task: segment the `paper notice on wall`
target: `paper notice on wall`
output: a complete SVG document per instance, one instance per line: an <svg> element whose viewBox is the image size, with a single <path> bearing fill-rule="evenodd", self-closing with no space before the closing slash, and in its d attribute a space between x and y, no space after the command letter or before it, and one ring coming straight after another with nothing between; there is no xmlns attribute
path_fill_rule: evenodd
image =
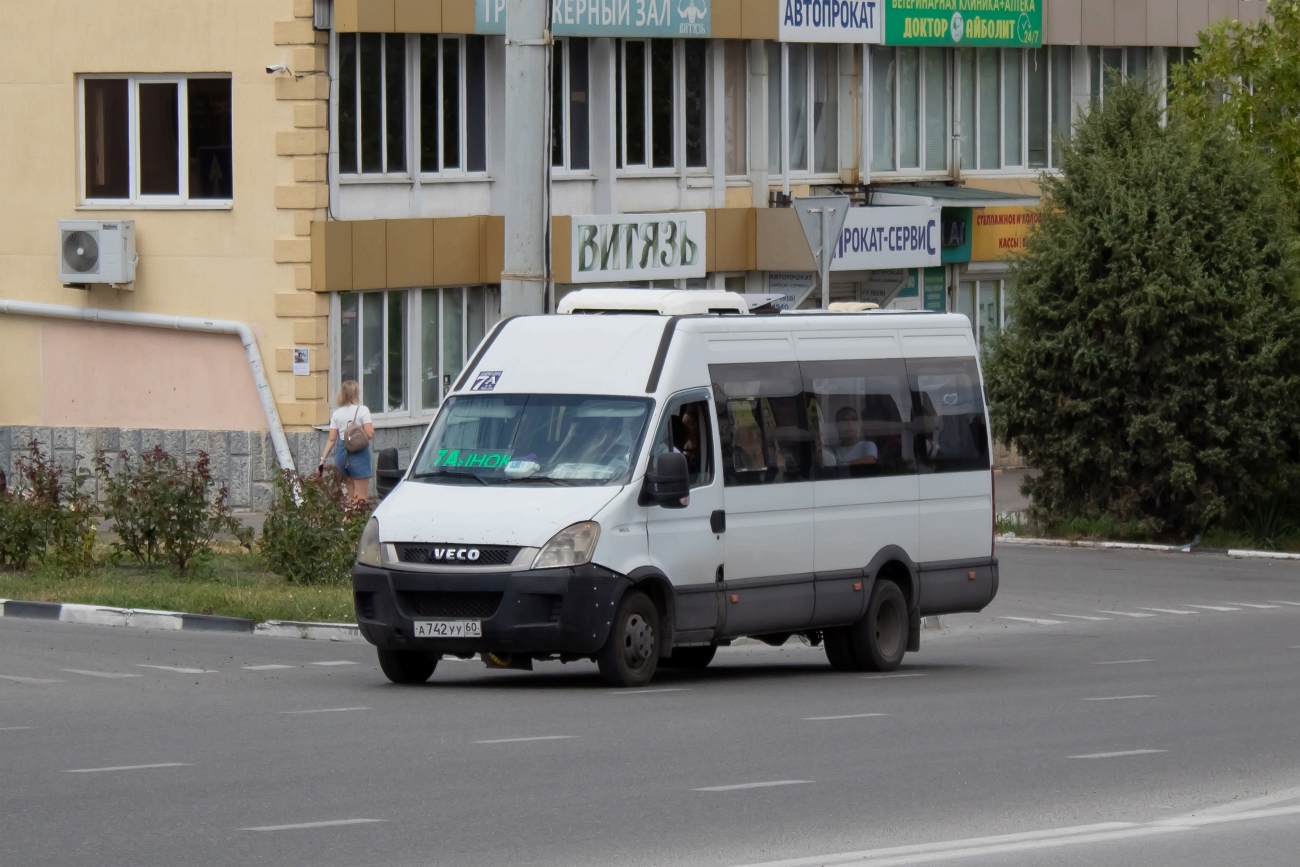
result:
<svg viewBox="0 0 1300 867"><path fill-rule="evenodd" d="M308 348L295 348L293 351L292 371L294 376L306 376L310 375L310 353Z"/></svg>

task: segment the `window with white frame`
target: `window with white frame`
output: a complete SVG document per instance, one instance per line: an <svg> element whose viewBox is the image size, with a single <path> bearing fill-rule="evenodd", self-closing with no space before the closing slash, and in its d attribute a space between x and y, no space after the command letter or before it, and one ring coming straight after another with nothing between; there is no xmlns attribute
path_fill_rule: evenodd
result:
<svg viewBox="0 0 1300 867"><path fill-rule="evenodd" d="M873 172L940 172L948 169L949 116L948 105L948 52L939 48L894 48L871 46L870 51L871 63L873 140L871 167Z"/></svg>
<svg viewBox="0 0 1300 867"><path fill-rule="evenodd" d="M552 116L552 166L557 169L573 171L587 171L590 167L589 142L589 44L587 38L564 38L555 40L553 59Z"/></svg>
<svg viewBox="0 0 1300 867"><path fill-rule="evenodd" d="M1195 61L1198 56L1198 49L1194 47L1170 47L1165 49L1166 69L1166 87L1171 91L1175 84L1176 70L1181 66Z"/></svg>
<svg viewBox="0 0 1300 867"><path fill-rule="evenodd" d="M403 34L346 33L339 35L339 169L342 174L405 174L407 170L407 38Z"/></svg>
<svg viewBox="0 0 1300 867"><path fill-rule="evenodd" d="M231 77L212 75L87 75L80 79L83 170L82 199L85 204L187 206L229 202L233 197L232 101Z"/></svg>
<svg viewBox="0 0 1300 867"><path fill-rule="evenodd" d="M1094 105L1101 105L1104 101L1106 90L1116 82L1132 78L1143 78L1148 76L1150 71L1150 49L1143 47L1094 47L1088 49L1090 76L1090 92Z"/></svg>
<svg viewBox="0 0 1300 867"><path fill-rule="evenodd" d="M768 43L769 95L769 173L781 174L781 139L782 111L786 111L789 126L788 155L790 173L837 174L839 170L839 44ZM787 56L787 65L783 70L782 57L783 46ZM782 93L788 93L788 101L782 101Z"/></svg>
<svg viewBox="0 0 1300 867"><path fill-rule="evenodd" d="M987 351L994 337L1011 324L1010 300L1008 290L1010 281L1002 279L981 279L960 282L956 290L956 311L966 316L971 323L973 334L980 349Z"/></svg>
<svg viewBox="0 0 1300 867"><path fill-rule="evenodd" d="M1069 137L1072 111L1070 48L1059 46L1036 49L960 49L957 54L957 120L960 125L960 163L963 172L1011 169L1041 169L1059 166L1059 142Z"/></svg>
<svg viewBox="0 0 1300 867"><path fill-rule="evenodd" d="M684 168L706 168L709 115L708 40L620 39L617 44L616 83L616 159L618 168L629 170L670 169L677 167L676 130L680 127L684 134Z"/></svg>
<svg viewBox="0 0 1300 867"><path fill-rule="evenodd" d="M725 159L725 171L728 176L743 176L748 170L747 138L748 134L748 44L738 40L726 40L724 46Z"/></svg>
<svg viewBox="0 0 1300 867"><path fill-rule="evenodd" d="M486 172L486 76L485 41L482 36L454 36L421 34L417 76L420 83L419 107L421 142L420 168L426 175Z"/></svg>
<svg viewBox="0 0 1300 867"><path fill-rule="evenodd" d="M345 292L338 294L338 381L354 379L360 384L362 401L374 414L394 416L417 415L435 410L486 333L494 290L479 286L465 287L355 292Z"/></svg>

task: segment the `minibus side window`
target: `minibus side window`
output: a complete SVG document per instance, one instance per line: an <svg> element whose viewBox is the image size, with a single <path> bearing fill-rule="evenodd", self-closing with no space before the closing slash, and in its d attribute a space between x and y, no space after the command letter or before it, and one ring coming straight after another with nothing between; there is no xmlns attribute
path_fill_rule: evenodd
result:
<svg viewBox="0 0 1300 867"><path fill-rule="evenodd" d="M712 424L707 400L698 401L674 401L669 407L663 418L651 448L651 458L668 453L680 453L686 456L691 478L690 486L694 488L712 485L714 474L711 430Z"/></svg>
<svg viewBox="0 0 1300 867"><path fill-rule="evenodd" d="M858 359L801 363L807 419L813 445L813 478L830 479L913 474L917 471L910 428L912 404L906 369L901 359Z"/></svg>
<svg viewBox="0 0 1300 867"><path fill-rule="evenodd" d="M808 481L811 477L812 439L809 433L804 408L802 379L797 362L710 365L719 425L719 437L722 448L724 483L729 486Z"/></svg>
<svg viewBox="0 0 1300 867"><path fill-rule="evenodd" d="M972 358L910 359L906 362L913 409L913 447L922 473L988 470L991 466L984 400L976 360Z"/></svg>

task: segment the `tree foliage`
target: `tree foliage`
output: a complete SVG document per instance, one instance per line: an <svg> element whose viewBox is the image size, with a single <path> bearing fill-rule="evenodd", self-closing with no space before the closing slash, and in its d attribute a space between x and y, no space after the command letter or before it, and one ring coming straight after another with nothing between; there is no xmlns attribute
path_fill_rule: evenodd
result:
<svg viewBox="0 0 1300 867"><path fill-rule="evenodd" d="M1015 445L1040 475L1027 484L1038 520L1107 514L1118 520L1141 521L1152 531L1190 532L1241 514L1249 504L1284 486L1300 454L1300 311L1293 292L1298 274L1291 213L1265 158L1222 124L1201 124L1173 113L1165 126L1155 98L1144 85L1130 82L1107 91L1105 105L1083 117L1063 152L1061 176L1044 178L1042 223L1030 237L1011 292L1013 323L995 342L988 366L988 383L999 439Z"/></svg>

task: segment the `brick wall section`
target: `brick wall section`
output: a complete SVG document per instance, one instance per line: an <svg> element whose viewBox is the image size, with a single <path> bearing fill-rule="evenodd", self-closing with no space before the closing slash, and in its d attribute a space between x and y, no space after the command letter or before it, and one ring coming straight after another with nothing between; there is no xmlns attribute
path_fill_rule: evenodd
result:
<svg viewBox="0 0 1300 867"><path fill-rule="evenodd" d="M276 83L276 99L290 106L291 127L277 131L275 143L277 158L292 161L292 172L281 175L292 180L275 187L275 207L292 215L292 233L274 240L275 261L292 275L277 297L277 316L292 321L292 346L275 346L275 369L288 375L292 372L291 348L309 347L312 374L293 378L293 402L281 401L279 408L285 426L300 428L325 422L328 417L328 303L294 297L311 294L311 222L325 220L328 206L328 108L329 82L327 60L328 35L313 28L314 0L293 0L293 19L275 24L275 44L290 51L289 67L295 76L280 75Z"/></svg>

